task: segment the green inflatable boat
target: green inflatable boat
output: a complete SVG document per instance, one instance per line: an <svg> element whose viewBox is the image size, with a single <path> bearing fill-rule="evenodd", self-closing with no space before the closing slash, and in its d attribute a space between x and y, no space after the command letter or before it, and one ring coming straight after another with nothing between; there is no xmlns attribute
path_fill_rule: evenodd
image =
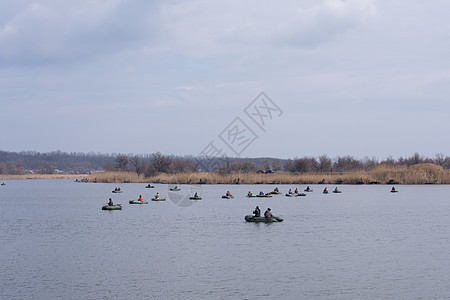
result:
<svg viewBox="0 0 450 300"><path fill-rule="evenodd" d="M268 223L277 222L282 222L283 220L283 219L279 217L275 217L268 219L267 219L264 217L256 217L252 215L246 215L245 217L245 221L250 222L264 222Z"/></svg>
<svg viewBox="0 0 450 300"><path fill-rule="evenodd" d="M165 198L153 198L150 200L155 201L164 201L167 199Z"/></svg>
<svg viewBox="0 0 450 300"><path fill-rule="evenodd" d="M141 201L135 200L131 200L130 199L129 204L148 204L148 201Z"/></svg>
<svg viewBox="0 0 450 300"><path fill-rule="evenodd" d="M288 193L284 196L289 197L295 197L302 196L306 196L306 193L292 193L290 194Z"/></svg>
<svg viewBox="0 0 450 300"><path fill-rule="evenodd" d="M114 205L106 205L102 206L102 210L122 210L122 205L120 204L116 204Z"/></svg>
<svg viewBox="0 0 450 300"><path fill-rule="evenodd" d="M222 198L225 199L230 199L235 197L233 195L227 196L229 195L223 195Z"/></svg>

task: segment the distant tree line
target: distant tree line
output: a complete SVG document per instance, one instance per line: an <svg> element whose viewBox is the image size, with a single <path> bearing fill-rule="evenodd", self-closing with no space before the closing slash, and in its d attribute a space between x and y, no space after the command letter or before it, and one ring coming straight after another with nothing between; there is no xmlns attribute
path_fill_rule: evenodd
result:
<svg viewBox="0 0 450 300"><path fill-rule="evenodd" d="M96 170L103 170L105 165L115 160L117 154L87 153L79 153L75 152L69 153L60 151L44 152L29 151L13 152L0 151L0 174L19 174L30 173L51 174L60 171L65 173L84 174Z"/></svg>
<svg viewBox="0 0 450 300"><path fill-rule="evenodd" d="M358 159L351 156L339 156L335 158L331 158L326 155L322 155L318 157L305 157L290 159L264 158L232 158L226 157L212 158L202 157L165 155L159 152L145 155L123 154L83 153L55 151L43 153L34 151L14 152L0 151L0 174L19 174L30 173L51 174L57 172L84 174L93 171L132 171L138 174L147 177L160 173L172 173L206 171L216 171L223 175L237 171L244 172L268 172L284 171L296 173L307 173L314 172L321 173L344 172L359 170L369 171L381 164L400 166L409 166L422 163L430 163L438 165L446 169L450 169L450 158L440 153L431 158L422 156L416 153L409 157L401 157L397 159L389 157L381 161L375 158Z"/></svg>

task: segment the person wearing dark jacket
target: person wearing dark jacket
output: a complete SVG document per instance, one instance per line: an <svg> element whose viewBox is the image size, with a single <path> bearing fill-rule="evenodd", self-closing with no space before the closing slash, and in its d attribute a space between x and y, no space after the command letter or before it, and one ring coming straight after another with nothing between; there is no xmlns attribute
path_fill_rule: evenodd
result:
<svg viewBox="0 0 450 300"><path fill-rule="evenodd" d="M259 206L256 206L255 211L254 209L253 213L255 217L260 217L260 211L261 213Z"/></svg>

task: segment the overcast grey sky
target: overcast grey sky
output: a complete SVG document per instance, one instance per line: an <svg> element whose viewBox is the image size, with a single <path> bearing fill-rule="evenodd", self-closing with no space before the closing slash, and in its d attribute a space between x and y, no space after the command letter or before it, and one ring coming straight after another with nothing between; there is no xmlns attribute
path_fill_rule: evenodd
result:
<svg viewBox="0 0 450 300"><path fill-rule="evenodd" d="M449 154L450 113L450 1L389 0L225 1L195 1L99 0L57 1L0 0L0 149L11 151L31 150L42 151L61 150L71 152L138 153L197 154L211 142L229 156L234 154L218 136L237 116L259 137L239 154L245 157L269 156L287 158L327 154L331 157L342 155L379 158L409 156L416 152L429 156L439 153ZM243 111L263 90L283 112L267 121L263 131Z"/></svg>

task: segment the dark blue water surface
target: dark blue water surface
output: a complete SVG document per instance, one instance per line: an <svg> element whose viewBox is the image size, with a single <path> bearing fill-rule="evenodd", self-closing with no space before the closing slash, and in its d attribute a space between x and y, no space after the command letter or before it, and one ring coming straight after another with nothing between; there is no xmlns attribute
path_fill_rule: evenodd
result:
<svg viewBox="0 0 450 300"><path fill-rule="evenodd" d="M154 189L146 189L144 184L108 184L76 183L71 180L9 180L0 189L0 299L248 299L267 298L302 299L437 299L450 298L450 186L433 185L415 186L397 186L399 193L390 193L391 186L381 185L339 186L343 194L321 194L322 185L313 185L314 192L305 197L289 198L279 194L269 198L245 198L246 192L272 191L275 185L223 185L181 186L181 192L169 192L167 185L156 184ZM244 216L251 213L257 204L263 212L269 206L275 215L285 218L283 223L245 223ZM168 199L164 202L151 202L146 205L131 205L127 202L143 194L145 200L150 200L157 190ZM123 205L123 211L102 211L101 206L110 198ZM185 198L196 190L203 198L200 202ZM277 185L283 192L296 187L303 190L305 186ZM235 195L234 199L220 198L228 189ZM124 193L112 194L112 188L120 186Z"/></svg>

